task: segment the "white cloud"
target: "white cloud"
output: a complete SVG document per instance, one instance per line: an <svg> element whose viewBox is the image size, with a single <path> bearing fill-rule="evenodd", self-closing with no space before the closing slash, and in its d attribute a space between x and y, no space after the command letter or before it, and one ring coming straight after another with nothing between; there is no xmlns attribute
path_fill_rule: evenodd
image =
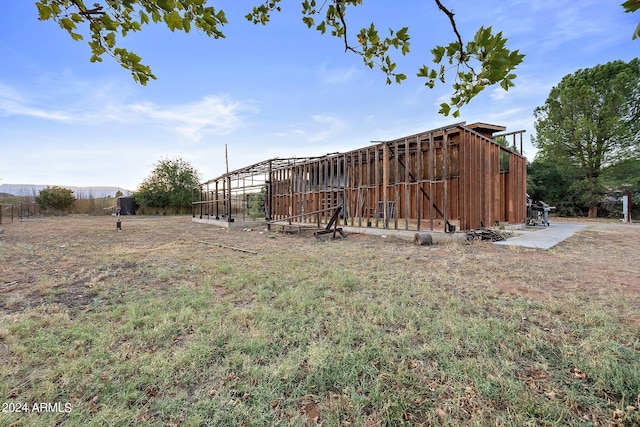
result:
<svg viewBox="0 0 640 427"><path fill-rule="evenodd" d="M243 124L243 114L247 112L257 112L256 107L251 103L232 100L224 96L206 96L199 100L182 104L162 105L150 102L129 103L125 100L109 100L99 93L95 96L80 91L65 95L65 108L58 108L55 104L60 101L54 97L46 99L38 99L37 94L22 93L16 89L5 85L0 85L0 114L7 116L24 116L58 123L93 125L112 121L130 124L154 123L162 128L168 129L193 141L200 141L205 134L228 135Z"/></svg>
<svg viewBox="0 0 640 427"><path fill-rule="evenodd" d="M55 121L68 122L73 121L73 116L67 112L51 109L30 106L29 100L21 93L12 87L5 85L0 85L0 113L5 116L25 116Z"/></svg>
<svg viewBox="0 0 640 427"><path fill-rule="evenodd" d="M361 68L353 67L348 68L344 69L330 69L326 66L320 71L321 75L321 79L322 83L336 85L349 83L358 77L361 73Z"/></svg>
<svg viewBox="0 0 640 427"><path fill-rule="evenodd" d="M285 140L290 139L295 140L303 144L316 144L321 143L326 144L330 144L337 138L343 136L350 127L348 122L344 119L329 113L324 113L311 116L309 121L290 125L288 132L278 132L275 134Z"/></svg>
<svg viewBox="0 0 640 427"><path fill-rule="evenodd" d="M228 135L238 128L242 123L242 114L248 111L255 112L256 110L254 106L220 97L208 96L200 100L191 103L169 106L162 106L148 102L129 105L126 109L140 120L150 121L160 124L160 126L167 127L184 136L193 140L198 141L206 134Z"/></svg>

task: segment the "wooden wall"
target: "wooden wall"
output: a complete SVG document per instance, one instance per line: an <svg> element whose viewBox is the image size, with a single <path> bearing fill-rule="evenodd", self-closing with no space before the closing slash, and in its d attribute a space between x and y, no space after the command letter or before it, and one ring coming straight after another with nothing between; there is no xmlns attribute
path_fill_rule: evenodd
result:
<svg viewBox="0 0 640 427"><path fill-rule="evenodd" d="M332 213L329 209L343 205L342 224L360 227L377 227L412 230L444 230L446 220L461 230L492 226L497 222L524 223L526 214L526 159L479 133L463 126L456 126L370 146L354 151L327 156L269 171L269 176L264 179L268 188L267 205L271 220L283 220L296 215L296 221L326 222ZM222 187L226 182L215 184Z"/></svg>

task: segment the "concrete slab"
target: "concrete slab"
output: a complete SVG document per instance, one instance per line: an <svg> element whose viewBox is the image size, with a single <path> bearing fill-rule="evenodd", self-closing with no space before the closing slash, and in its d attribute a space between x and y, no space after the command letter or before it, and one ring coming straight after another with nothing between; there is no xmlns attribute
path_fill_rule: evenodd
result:
<svg viewBox="0 0 640 427"><path fill-rule="evenodd" d="M494 242L495 245L518 246L532 248L543 249L547 250L588 226L584 224L553 223L548 227L531 231L527 230L518 231L519 235L508 239L504 241Z"/></svg>

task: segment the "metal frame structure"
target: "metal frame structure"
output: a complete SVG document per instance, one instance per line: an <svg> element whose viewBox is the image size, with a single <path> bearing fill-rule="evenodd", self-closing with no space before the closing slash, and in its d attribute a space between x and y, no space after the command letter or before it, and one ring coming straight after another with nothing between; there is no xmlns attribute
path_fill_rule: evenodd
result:
<svg viewBox="0 0 640 427"><path fill-rule="evenodd" d="M370 146L344 153L334 153L319 157L271 159L227 173L199 185L193 192L193 216L231 222L255 219L249 208L250 200L260 200L265 208L260 212L268 222L283 221L321 225L327 223L336 207L341 206L340 224L345 226L413 230L471 230L500 223L523 224L526 220L526 159L517 151L518 138L522 153L522 131L503 133L506 127L481 123L467 125L463 122L388 141L375 142ZM511 148L503 145L509 138L513 141Z"/></svg>

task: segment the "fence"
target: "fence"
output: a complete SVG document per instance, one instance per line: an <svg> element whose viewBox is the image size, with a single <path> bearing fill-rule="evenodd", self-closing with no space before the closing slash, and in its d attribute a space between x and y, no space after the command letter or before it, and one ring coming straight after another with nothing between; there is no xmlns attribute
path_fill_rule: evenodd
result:
<svg viewBox="0 0 640 427"><path fill-rule="evenodd" d="M5 223L12 222L16 219L29 219L36 216L40 215L40 206L36 203L20 203L18 204L0 204L0 224Z"/></svg>

